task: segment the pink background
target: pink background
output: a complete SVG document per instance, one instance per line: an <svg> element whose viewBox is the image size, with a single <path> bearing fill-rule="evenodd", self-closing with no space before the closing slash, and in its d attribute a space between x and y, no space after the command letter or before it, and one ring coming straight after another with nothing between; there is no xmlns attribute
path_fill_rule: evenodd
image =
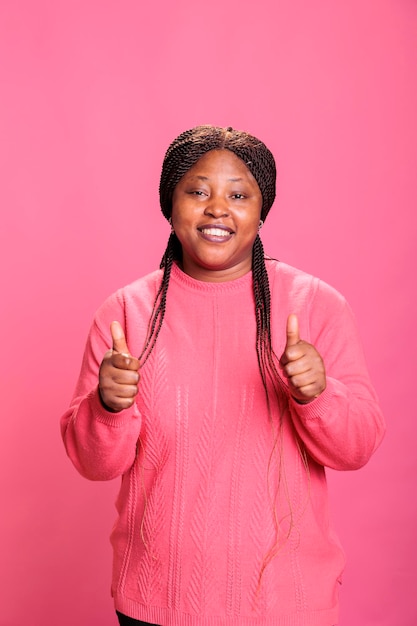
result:
<svg viewBox="0 0 417 626"><path fill-rule="evenodd" d="M388 433L382 446L366 468L355 473L329 473L334 519L349 558L341 594L342 626L416 626L417 598L415 590L417 431L414 406L415 382L417 139L417 0L230 0L151 2L136 0L0 0L0 103L1 405L0 626L110 626L116 623L109 594L111 558L109 538L118 483L90 483L79 476L66 457L57 424L72 395L87 332L94 312L110 292L158 266L169 228L159 211L157 191L160 166L166 147L179 132L202 122L243 128L265 140L277 158L279 177L277 202L261 233L268 253L321 277L345 293L357 315L373 379L387 419Z"/></svg>

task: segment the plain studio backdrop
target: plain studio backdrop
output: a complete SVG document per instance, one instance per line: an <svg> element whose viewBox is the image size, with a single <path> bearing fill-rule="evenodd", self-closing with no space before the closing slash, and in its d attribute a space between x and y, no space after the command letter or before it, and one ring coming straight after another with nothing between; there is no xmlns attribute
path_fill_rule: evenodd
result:
<svg viewBox="0 0 417 626"><path fill-rule="evenodd" d="M157 2L134 0L0 0L0 103L1 403L0 626L115 626L110 592L111 551L108 538L115 516L114 502L119 482L93 483L80 477L66 457L59 433L59 418L68 405L77 377L86 336L95 310L112 291L157 267L170 231L158 205L158 178L165 149L178 133L199 123L231 125L259 136L272 149L278 164L278 197L261 233L267 253L322 278L344 293L356 313L371 374L389 426L383 445L363 470L345 473L328 472L334 521L348 556L341 594L341 626L416 626L415 564L417 557L415 380L417 140L417 0L228 0Z"/></svg>

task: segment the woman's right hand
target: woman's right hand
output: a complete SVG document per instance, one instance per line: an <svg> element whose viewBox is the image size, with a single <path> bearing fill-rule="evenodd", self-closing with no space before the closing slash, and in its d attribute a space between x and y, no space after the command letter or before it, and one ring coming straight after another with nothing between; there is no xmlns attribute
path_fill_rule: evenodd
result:
<svg viewBox="0 0 417 626"><path fill-rule="evenodd" d="M127 345L125 336L122 328L119 322L113 321L110 326L113 346L104 356L99 372L99 392L101 400L105 408L113 412L117 412L130 407L134 403L138 390L138 384L140 379L139 370L140 365L139 360L131 355Z"/></svg>

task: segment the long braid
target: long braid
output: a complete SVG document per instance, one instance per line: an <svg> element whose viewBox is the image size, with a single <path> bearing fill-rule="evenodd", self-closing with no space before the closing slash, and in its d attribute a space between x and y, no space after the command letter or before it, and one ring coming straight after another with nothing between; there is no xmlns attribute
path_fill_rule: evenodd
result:
<svg viewBox="0 0 417 626"><path fill-rule="evenodd" d="M171 232L168 243L160 264L160 269L163 269L163 276L155 298L152 311L148 325L148 330L145 344L139 357L142 367L146 362L154 347L163 323L166 307L166 300L173 261L179 259L181 247L175 234Z"/></svg>
<svg viewBox="0 0 417 626"><path fill-rule="evenodd" d="M173 191L184 174L208 151L225 149L229 150L242 160L255 178L261 191L263 201L260 218L264 221L275 199L276 166L273 155L262 142L245 132L211 126L200 126L184 132L175 139L169 147L164 158L159 188L161 209L167 219L171 217ZM268 463L268 492L270 498L276 532L276 539L264 558L259 577L258 589L259 589L264 571L279 550L282 543L280 536L280 524L277 513L277 500L281 482L284 481L284 487L286 491L282 443L283 416L286 410L286 399L287 391L278 371L278 359L272 348L271 331L271 300L269 283L262 243L258 234L254 240L252 260L253 287L256 321L256 351L259 370L265 393L273 437L273 446ZM163 271L162 281L156 295L148 327L148 331L144 347L139 358L142 365L146 362L155 346L165 315L167 295L173 262L181 260L182 254L181 245L173 232L170 237L160 266ZM280 418L277 424L272 419L270 389L278 406ZM271 481L274 455L278 461L278 483ZM299 452L308 473L308 463L304 448L299 443ZM287 538L293 522L293 514L287 493L290 510L291 523Z"/></svg>
<svg viewBox="0 0 417 626"><path fill-rule="evenodd" d="M263 575L267 566L277 554L282 544L280 534L281 532L277 509L277 500L281 481L285 481L285 474L283 467L282 431L287 391L276 366L278 359L272 347L270 317L271 311L270 290L263 246L258 235L254 241L252 261L253 285L257 328L256 333L256 348L259 369L265 393L273 438L273 445L268 462L267 483L268 493L272 510L276 535L274 542L265 555L263 561L259 575L257 591L259 592ZM275 399L278 404L280 418L278 424L272 420L270 394L268 387L269 382L272 386ZM274 456L277 460L279 469L277 479L279 483L271 482L271 474L273 467ZM290 504L290 530L293 523L293 513Z"/></svg>
<svg viewBox="0 0 417 626"><path fill-rule="evenodd" d="M272 348L270 318L271 310L271 305L269 281L265 263L264 247L258 234L254 242L252 261L253 283L257 329L256 338L256 348L260 372L269 407L269 397L267 383L268 379L272 383L278 399L280 401L285 386L278 372L276 364L277 358Z"/></svg>

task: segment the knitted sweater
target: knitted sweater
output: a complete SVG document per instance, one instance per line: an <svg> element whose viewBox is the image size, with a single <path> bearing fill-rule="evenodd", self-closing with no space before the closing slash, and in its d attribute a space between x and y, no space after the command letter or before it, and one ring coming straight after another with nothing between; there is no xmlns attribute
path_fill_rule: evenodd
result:
<svg viewBox="0 0 417 626"><path fill-rule="evenodd" d="M111 538L114 550L112 592L117 610L132 617L159 625L190 626L250 625L255 626L332 626L338 619L338 588L344 566L344 555L329 520L324 466L342 470L355 469L365 464L381 440L385 426L370 383L352 314L343 297L318 279L276 261L266 261L271 291L272 343L278 357L285 348L287 315L298 314L301 337L315 346L326 363L327 389L308 405L299 405L286 394L285 409L280 416L271 390L272 405L269 413L255 352L256 327L251 273L231 282L211 283L196 281L173 265L164 322L154 350L143 368L135 405L117 414L107 412L100 402L97 386L99 365L111 342L109 324L116 319L123 325L131 354L140 354L162 272L155 272L114 293L98 310L88 340L78 383L70 408L62 418L62 433L68 455L80 473L91 480L107 480L122 476L117 506L118 516Z"/></svg>

